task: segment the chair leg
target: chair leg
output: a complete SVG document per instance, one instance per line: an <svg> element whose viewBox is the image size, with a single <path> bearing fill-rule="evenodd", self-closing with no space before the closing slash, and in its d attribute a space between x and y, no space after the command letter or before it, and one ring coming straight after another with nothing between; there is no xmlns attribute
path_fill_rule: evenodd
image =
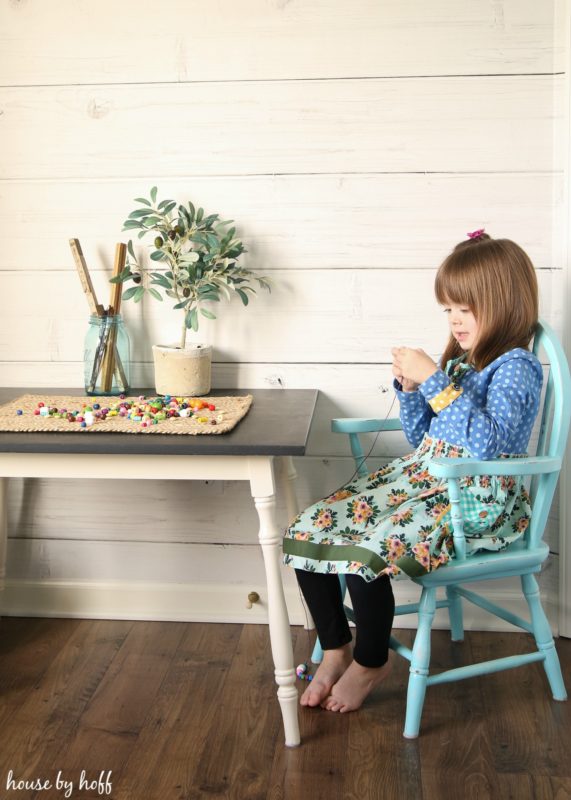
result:
<svg viewBox="0 0 571 800"><path fill-rule="evenodd" d="M407 702L404 738L416 738L419 732L421 716L424 702L430 661L431 637L431 628L436 608L436 588L423 588L419 605L418 628L413 647L407 696Z"/></svg>
<svg viewBox="0 0 571 800"><path fill-rule="evenodd" d="M554 699L562 701L568 699L562 675L561 669L550 626L542 606L537 582L533 574L521 575L522 586L530 611L533 630L538 649L545 654L544 667Z"/></svg>
<svg viewBox="0 0 571 800"><path fill-rule="evenodd" d="M317 638L315 642L314 648L312 652L311 659L312 664L321 664L323 657L323 650L321 646L319 638Z"/></svg>
<svg viewBox="0 0 571 800"><path fill-rule="evenodd" d="M446 594L449 605L449 612L451 635L452 641L464 641L463 616L462 599L453 586L446 586Z"/></svg>

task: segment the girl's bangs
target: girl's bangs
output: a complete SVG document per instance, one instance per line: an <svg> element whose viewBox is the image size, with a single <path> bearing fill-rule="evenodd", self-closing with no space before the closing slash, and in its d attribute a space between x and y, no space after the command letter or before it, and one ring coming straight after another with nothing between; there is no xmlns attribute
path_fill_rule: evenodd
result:
<svg viewBox="0 0 571 800"><path fill-rule="evenodd" d="M451 256L441 267L437 274L435 282L435 295L437 300L440 305L445 305L450 303L469 306L473 311L474 307L472 288L468 273L470 272L462 266L453 262Z"/></svg>

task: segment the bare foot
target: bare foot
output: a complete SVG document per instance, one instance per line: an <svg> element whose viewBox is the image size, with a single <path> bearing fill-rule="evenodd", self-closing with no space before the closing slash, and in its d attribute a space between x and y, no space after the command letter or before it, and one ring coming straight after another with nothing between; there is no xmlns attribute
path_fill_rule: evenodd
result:
<svg viewBox="0 0 571 800"><path fill-rule="evenodd" d="M314 707L319 706L322 702L330 693L334 684L341 677L352 661L351 648L351 644L347 644L342 647L332 650L325 650L323 654L323 659L311 682L309 682L308 687L302 695L300 701L300 705Z"/></svg>
<svg viewBox="0 0 571 800"><path fill-rule="evenodd" d="M342 713L359 709L370 692L390 674L391 666L389 662L378 668L366 668L353 660L347 669L332 687L329 695L322 703L323 708L333 711L338 711Z"/></svg>

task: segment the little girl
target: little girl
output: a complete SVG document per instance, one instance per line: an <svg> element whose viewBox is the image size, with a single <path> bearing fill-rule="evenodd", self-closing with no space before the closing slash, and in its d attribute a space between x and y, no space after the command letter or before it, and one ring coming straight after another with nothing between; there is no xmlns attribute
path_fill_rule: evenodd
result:
<svg viewBox="0 0 571 800"><path fill-rule="evenodd" d="M538 409L542 383L541 364L528 348L538 321L538 287L533 265L523 249L508 239L494 240L481 229L456 246L437 271L434 292L447 317L451 333L439 366L422 350L399 346L392 349L394 382L403 430L414 452L348 484L301 513L287 530L283 545L285 563L294 567L324 651L323 661L301 699L303 705L344 712L358 709L367 695L389 673L388 646L395 606L389 577L421 576L449 561L454 555L447 482L429 474L427 466L432 457L473 457L480 459L524 456ZM468 555L478 550L500 550L522 536L530 521L529 497L520 477L480 476L461 480L461 502ZM345 574L355 616L356 640L352 654L350 630L343 609L338 573Z"/></svg>

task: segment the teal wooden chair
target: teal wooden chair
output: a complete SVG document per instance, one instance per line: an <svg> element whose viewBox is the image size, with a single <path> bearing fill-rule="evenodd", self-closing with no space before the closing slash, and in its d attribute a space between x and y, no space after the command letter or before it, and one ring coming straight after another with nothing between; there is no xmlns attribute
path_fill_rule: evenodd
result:
<svg viewBox="0 0 571 800"><path fill-rule="evenodd" d="M567 359L554 331L546 323L541 322L534 340L533 352L537 355L542 348L550 365L543 406L536 456L513 460L501 459L484 461L468 458L434 458L428 468L432 475L447 479L454 532L455 559L424 577L410 579L421 587L420 603L397 606L396 615L418 613L418 627L412 651L391 636L391 649L411 662L410 667L404 736L409 739L418 737L426 687L513 668L542 661L554 699L563 701L567 697L557 653L549 624L541 604L539 590L534 574L539 572L549 550L543 536L565 451L571 413L571 381ZM531 477L532 519L524 537L503 551L478 554L467 557L460 503L460 478L479 475L519 475ZM460 641L464 639L462 603L464 599L534 635L536 645L534 652L510 656L430 674L431 625L437 608L448 608L452 641ZM530 613L530 621L521 618L470 590L463 588L463 584L519 575ZM351 449L360 476L369 474L358 434L385 430L401 430L399 419L382 420L356 419L333 419L332 431L349 434ZM314 663L321 662L322 652L318 640L312 656ZM436 593L439 586L445 589L445 599L436 600ZM346 606L347 617L352 620L352 610Z"/></svg>

